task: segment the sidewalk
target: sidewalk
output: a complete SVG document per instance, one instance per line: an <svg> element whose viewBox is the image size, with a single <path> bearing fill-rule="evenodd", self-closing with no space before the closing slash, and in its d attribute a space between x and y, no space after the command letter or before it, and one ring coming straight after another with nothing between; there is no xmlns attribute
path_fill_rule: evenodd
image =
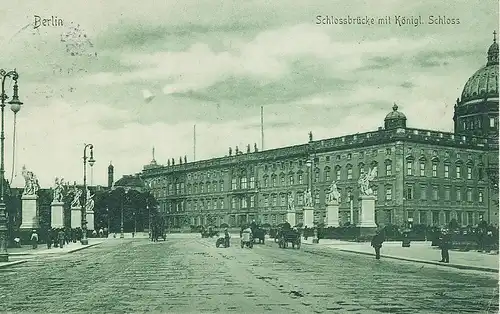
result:
<svg viewBox="0 0 500 314"><path fill-rule="evenodd" d="M88 245L83 245L79 242L73 243L72 242L62 248L56 247L52 247L51 249L47 249L46 244L40 244L37 249L32 249L30 245L26 245L19 248L8 248L9 256L35 256L51 254L56 254L71 253L97 245L103 242L103 239L94 238L90 238L88 241Z"/></svg>
<svg viewBox="0 0 500 314"><path fill-rule="evenodd" d="M431 242L419 241L411 242L411 246L407 248L401 246L401 241L396 242L384 242L381 251L381 257L436 265L461 269L465 269L499 273L499 254L494 254L482 253L475 251L463 252L449 250L450 259L450 263L442 263L438 261L441 259L441 251L436 247L431 247ZM303 240L303 244L313 245L316 247L334 249L346 252L375 256L374 250L368 242L362 242L362 243L322 239L319 244L312 244L312 240L310 237L307 241Z"/></svg>

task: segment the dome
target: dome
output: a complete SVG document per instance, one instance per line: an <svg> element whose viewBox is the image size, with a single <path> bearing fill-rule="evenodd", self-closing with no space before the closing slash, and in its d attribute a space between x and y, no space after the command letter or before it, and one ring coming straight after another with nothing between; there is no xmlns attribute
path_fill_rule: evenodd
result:
<svg viewBox="0 0 500 314"><path fill-rule="evenodd" d="M398 107L395 103L392 108L392 111L385 116L384 123L385 129L406 128L406 122L407 118L406 117L402 112L398 111Z"/></svg>
<svg viewBox="0 0 500 314"><path fill-rule="evenodd" d="M406 116L398 110L398 108L397 104L394 104L392 108L394 110L387 114L384 120L392 120L397 119L406 120Z"/></svg>
<svg viewBox="0 0 500 314"><path fill-rule="evenodd" d="M496 32L494 32L494 40L488 50L487 57L487 64L472 75L468 80L464 87L461 97L461 102L479 99L483 99L489 96L498 97L498 82L499 62L498 58L499 50L499 46L496 40Z"/></svg>

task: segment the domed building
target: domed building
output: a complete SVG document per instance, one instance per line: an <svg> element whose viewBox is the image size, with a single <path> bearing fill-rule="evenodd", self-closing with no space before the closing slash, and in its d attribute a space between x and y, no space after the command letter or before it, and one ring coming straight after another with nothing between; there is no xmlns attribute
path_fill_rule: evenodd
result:
<svg viewBox="0 0 500 314"><path fill-rule="evenodd" d="M455 133L460 134L490 137L498 139L499 126L498 124L499 102L499 94L498 89L499 83L498 79L499 65L499 46L496 40L496 33L494 33L494 40L487 52L487 60L486 65L478 70L467 80L460 98L456 102L454 113L454 129Z"/></svg>
<svg viewBox="0 0 500 314"><path fill-rule="evenodd" d="M311 132L308 141L300 145L236 154L230 154L224 157L185 163L161 165L154 159L141 173L146 189L150 189L157 200L169 228L187 228L191 226L228 224L233 227L255 220L272 225L285 222L291 207L296 209L296 223L304 222L303 210L306 198L312 196L315 222L330 224L326 219L326 198L334 180L341 195L339 205L339 221L341 225L348 223L360 225L361 192L358 180L369 171L376 176L369 184L375 197L375 219L378 226L391 225L405 226L410 222L423 225L448 226L453 220L460 226L474 226L483 220L498 227L498 44L495 37L488 50L486 64L468 79L455 105L453 133L408 127L405 115L395 103L378 130L332 138L313 140ZM306 192L310 188L311 196Z"/></svg>

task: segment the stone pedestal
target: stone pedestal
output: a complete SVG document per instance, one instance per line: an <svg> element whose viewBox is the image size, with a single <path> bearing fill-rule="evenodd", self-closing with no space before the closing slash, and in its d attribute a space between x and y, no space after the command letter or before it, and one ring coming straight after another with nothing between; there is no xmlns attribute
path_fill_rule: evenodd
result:
<svg viewBox="0 0 500 314"><path fill-rule="evenodd" d="M291 225L289 226L293 227L297 224L296 219L296 213L293 211L289 211L287 212L286 221Z"/></svg>
<svg viewBox="0 0 500 314"><path fill-rule="evenodd" d="M304 207L303 210L303 223L304 227L313 228L314 226L314 208L312 207Z"/></svg>
<svg viewBox="0 0 500 314"><path fill-rule="evenodd" d="M339 227L339 204L337 203L330 203L332 204L327 204L327 216L326 227Z"/></svg>
<svg viewBox="0 0 500 314"><path fill-rule="evenodd" d="M356 226L363 228L376 228L377 226L375 222L375 203L376 197L372 195L364 195L359 199L361 199L361 203L360 218L359 224Z"/></svg>
<svg viewBox="0 0 500 314"><path fill-rule="evenodd" d="M31 229L35 229L39 228L39 224L38 209L37 203L38 195L24 195L21 197L22 203L22 221L20 229L24 230Z"/></svg>
<svg viewBox="0 0 500 314"><path fill-rule="evenodd" d="M51 227L54 228L63 228L64 226L64 203L62 202L52 202L51 205Z"/></svg>
<svg viewBox="0 0 500 314"><path fill-rule="evenodd" d="M81 207L72 207L71 210L71 228L75 229L76 228L80 227L81 229L82 210Z"/></svg>
<svg viewBox="0 0 500 314"><path fill-rule="evenodd" d="M91 231L95 230L94 219L94 212L92 211L88 211L86 212L87 230Z"/></svg>

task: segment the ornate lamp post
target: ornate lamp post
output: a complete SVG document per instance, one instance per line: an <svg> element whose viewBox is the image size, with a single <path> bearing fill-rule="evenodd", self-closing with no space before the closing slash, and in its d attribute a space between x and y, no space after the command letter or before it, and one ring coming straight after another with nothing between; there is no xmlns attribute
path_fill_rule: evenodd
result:
<svg viewBox="0 0 500 314"><path fill-rule="evenodd" d="M85 144L84 148L83 159L83 168L84 172L83 177L83 183L84 193L83 202L84 206L82 206L82 230L83 234L81 242L82 245L88 245L87 232L86 206L87 201L86 196L87 189L86 182L86 171L87 157L88 159L86 152L87 152L87 148L90 148L90 157L88 161L89 165L92 167L95 162L94 158L93 157L93 145L91 144Z"/></svg>
<svg viewBox="0 0 500 314"><path fill-rule="evenodd" d="M18 86L17 81L19 76L16 70L7 72L0 68L0 76L2 77L1 92L0 99L1 97L1 121L0 146L1 153L0 176L1 193L0 196L0 262L8 262L9 258L7 247L8 242L7 235L7 224L6 213L5 194L4 179L5 175L4 154L4 142L5 138L4 131L4 116L5 100L9 99L5 92L5 81L7 77L11 77L14 81L13 93L12 100L8 102L11 104L11 109L15 114L20 110L22 103L18 97Z"/></svg>
<svg viewBox="0 0 500 314"><path fill-rule="evenodd" d="M125 194L123 198L122 197L121 210L121 219L120 234L120 238L124 238L124 205L126 197L127 197L128 191L129 190L125 189Z"/></svg>

